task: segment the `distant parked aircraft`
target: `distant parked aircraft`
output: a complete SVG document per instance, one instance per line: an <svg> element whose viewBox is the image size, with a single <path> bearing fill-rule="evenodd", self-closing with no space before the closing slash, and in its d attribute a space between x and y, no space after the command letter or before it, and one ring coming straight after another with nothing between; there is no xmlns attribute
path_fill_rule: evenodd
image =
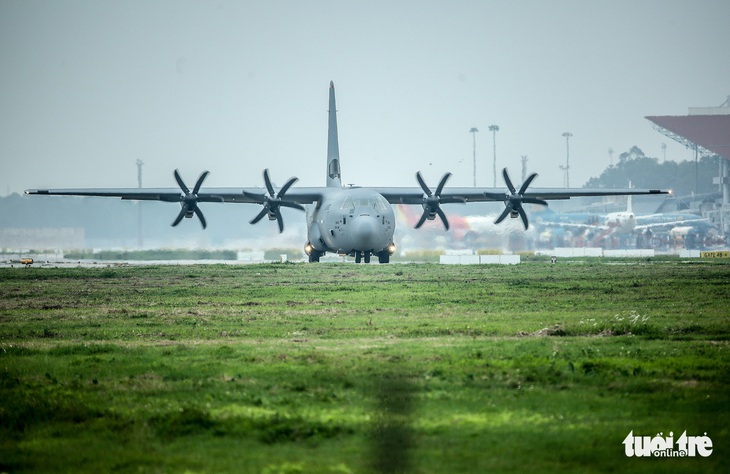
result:
<svg viewBox="0 0 730 474"><path fill-rule="evenodd" d="M556 213L547 209L537 217L538 226L545 229L561 229L557 233L563 236L568 232L574 237L578 237L585 241L591 240L593 245L597 245L609 238L632 236L636 237L636 246L641 248L668 247L675 245L675 240L681 237L683 244L689 239L690 245L715 245L721 243L718 231L708 219L689 212L671 212L648 214L638 214L633 212L631 199L629 195L626 210L606 214L584 213Z"/></svg>

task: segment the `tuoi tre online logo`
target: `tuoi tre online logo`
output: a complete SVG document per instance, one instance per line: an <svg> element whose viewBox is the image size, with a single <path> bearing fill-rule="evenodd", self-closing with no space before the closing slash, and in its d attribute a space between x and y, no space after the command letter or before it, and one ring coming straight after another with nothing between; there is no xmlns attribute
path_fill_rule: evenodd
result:
<svg viewBox="0 0 730 474"><path fill-rule="evenodd" d="M635 436L632 430L623 441L626 457L694 457L698 455L702 457L707 457L711 455L713 450L713 444L711 438L705 432L703 436L687 436L686 429L676 441L673 438L674 434L671 431L667 437L663 437L663 433L658 433L655 437L645 436Z"/></svg>

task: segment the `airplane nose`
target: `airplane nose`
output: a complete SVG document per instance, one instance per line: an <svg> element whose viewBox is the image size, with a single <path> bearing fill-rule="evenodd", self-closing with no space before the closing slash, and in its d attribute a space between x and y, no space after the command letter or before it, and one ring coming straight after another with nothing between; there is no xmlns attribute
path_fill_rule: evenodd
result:
<svg viewBox="0 0 730 474"><path fill-rule="evenodd" d="M368 215L361 215L353 219L348 225L350 232L350 238L356 250L379 250L382 245L379 245L379 228L378 221L375 217Z"/></svg>

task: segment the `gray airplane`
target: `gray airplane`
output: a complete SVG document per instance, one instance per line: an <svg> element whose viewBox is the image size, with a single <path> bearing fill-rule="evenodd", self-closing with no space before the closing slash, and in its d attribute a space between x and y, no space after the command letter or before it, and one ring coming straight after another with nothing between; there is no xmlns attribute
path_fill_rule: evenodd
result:
<svg viewBox="0 0 730 474"><path fill-rule="evenodd" d="M537 174L531 174L518 189L513 185L505 167L503 176L507 189L464 187L445 188L451 173L444 174L434 191L427 185L420 172L416 172L417 187L373 188L343 187L340 166L334 84L330 81L329 96L329 119L326 187L292 187L299 178L292 177L277 192L266 169L263 173L265 188L212 188L203 190L202 185L209 171L202 172L191 191L175 169L174 176L179 188L128 188L32 189L24 191L30 195L67 195L113 197L129 200L153 200L180 203L181 209L171 226L176 226L185 218L198 217L203 228L207 225L199 204L205 202L242 203L255 203L263 206L262 211L249 222L254 225L265 217L277 221L280 233L285 228L280 208L285 207L306 211L307 235L305 250L310 262L318 262L326 252L354 256L356 263L369 263L372 256L377 256L380 263L387 263L395 250L394 240L395 220L392 204L422 205L423 213L414 228L420 228L426 220L433 220L438 216L448 231L449 223L441 204L495 201L505 202L505 209L494 223L501 223L508 215L513 218L520 217L526 230L529 224L522 204L547 205L547 200L587 196L663 194L667 191L631 189L607 190L573 189L539 189L527 191Z"/></svg>

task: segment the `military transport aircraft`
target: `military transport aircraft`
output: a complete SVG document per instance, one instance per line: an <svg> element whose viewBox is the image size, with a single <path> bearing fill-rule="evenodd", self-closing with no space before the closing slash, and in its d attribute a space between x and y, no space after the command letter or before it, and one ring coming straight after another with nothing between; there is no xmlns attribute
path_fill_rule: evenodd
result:
<svg viewBox="0 0 730 474"><path fill-rule="evenodd" d="M126 188L32 189L24 191L30 195L67 195L113 197L129 200L153 200L180 203L181 209L171 226L176 226L185 218L197 216L204 229L207 223L198 204L210 202L260 204L264 208L249 222L254 225L265 217L277 221L279 232L284 230L281 207L306 210L308 240L304 246L310 262L317 262L327 252L354 256L357 263L369 263L372 255L377 256L380 263L387 263L395 250L394 240L395 218L391 204L422 205L423 212L415 227L419 229L426 220L433 220L438 216L447 230L450 226L441 204L493 201L503 201L506 207L494 223L501 223L508 215L513 218L520 217L525 228L529 226L523 203L547 205L547 200L584 196L662 194L666 191L629 189L617 190L563 189L540 189L527 191L537 174L531 174L518 189L513 185L505 167L503 176L507 189L458 187L445 188L451 173L444 174L435 189L428 186L419 171L415 177L420 187L365 188L342 185L339 153L334 84L330 82L329 94L328 139L326 170L326 187L293 187L298 178L292 177L277 191L266 169L263 173L264 188L202 188L209 171L202 172L191 191L175 169L174 176L179 188Z"/></svg>

